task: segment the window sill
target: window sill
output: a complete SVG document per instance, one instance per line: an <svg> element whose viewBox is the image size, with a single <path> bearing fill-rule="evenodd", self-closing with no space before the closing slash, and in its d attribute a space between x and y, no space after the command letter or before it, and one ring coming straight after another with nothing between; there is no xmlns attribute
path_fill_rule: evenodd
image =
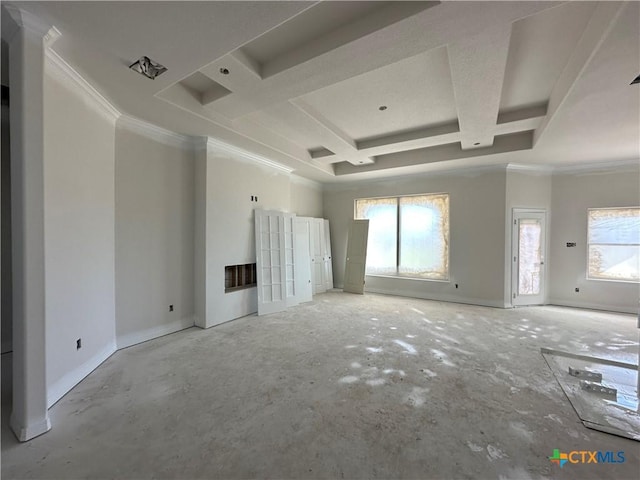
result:
<svg viewBox="0 0 640 480"><path fill-rule="evenodd" d="M365 278L367 277L384 278L403 279L415 281L429 282L446 283L451 283L451 279L434 279L418 277L414 277L402 275L393 275L387 274L389 275L379 274L365 274Z"/></svg>
<svg viewBox="0 0 640 480"><path fill-rule="evenodd" d="M588 281L604 282L613 283L617 283L636 284L636 285L640 284L640 280L630 280L614 279L610 279L594 278L586 277L587 282Z"/></svg>

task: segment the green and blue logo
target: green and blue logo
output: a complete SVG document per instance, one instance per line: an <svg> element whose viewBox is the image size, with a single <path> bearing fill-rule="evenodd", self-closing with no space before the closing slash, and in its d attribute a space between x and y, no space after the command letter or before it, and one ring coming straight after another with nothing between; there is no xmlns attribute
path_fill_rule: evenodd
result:
<svg viewBox="0 0 640 480"><path fill-rule="evenodd" d="M577 464L584 464L595 463L600 464L607 463L611 464L624 463L625 459L624 451L612 452L614 451L573 451L566 453L562 452L558 449L554 449L552 456L548 457L551 462L557 464L561 469L566 463Z"/></svg>

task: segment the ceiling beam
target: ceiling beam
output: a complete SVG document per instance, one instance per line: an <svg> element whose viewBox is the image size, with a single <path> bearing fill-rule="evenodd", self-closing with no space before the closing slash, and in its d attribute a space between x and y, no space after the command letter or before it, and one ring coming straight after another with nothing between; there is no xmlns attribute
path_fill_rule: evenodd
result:
<svg viewBox="0 0 640 480"><path fill-rule="evenodd" d="M491 147L474 149L470 151L463 150L458 143L437 146L409 151L394 153L377 157L375 164L356 167L346 162L336 163L334 167L335 176L338 176L406 167L478 157L531 149L533 136L531 131L502 136L496 136L494 143Z"/></svg>
<svg viewBox="0 0 640 480"><path fill-rule="evenodd" d="M353 139L331 122L313 107L298 97L297 99L290 100L290 103L296 107L324 129L331 137L332 141L328 144L323 146L336 153L334 154L355 165L369 164L375 161L368 156L361 154L358 150L355 140Z"/></svg>
<svg viewBox="0 0 640 480"><path fill-rule="evenodd" d="M484 148L493 145L494 137L493 131L497 121L508 54L511 34L511 24L502 24L497 28L491 29L479 35L453 43L448 48L453 87L457 110L462 149Z"/></svg>
<svg viewBox="0 0 640 480"><path fill-rule="evenodd" d="M534 134L534 146L537 145L559 110L572 91L575 85L615 24L623 9L626 4L625 2L599 2L580 40L576 46L568 62L555 85L550 96L547 115Z"/></svg>

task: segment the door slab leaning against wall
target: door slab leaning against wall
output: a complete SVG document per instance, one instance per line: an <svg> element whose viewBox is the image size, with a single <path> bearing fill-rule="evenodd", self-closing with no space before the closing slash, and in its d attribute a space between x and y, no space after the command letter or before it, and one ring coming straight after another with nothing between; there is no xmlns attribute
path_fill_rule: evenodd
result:
<svg viewBox="0 0 640 480"><path fill-rule="evenodd" d="M367 246L368 238L369 220L353 220L349 228L346 263L344 279L344 292L363 294L364 292L366 261Z"/></svg>
<svg viewBox="0 0 640 480"><path fill-rule="evenodd" d="M295 215L276 211L255 210L256 266L258 297L258 315L273 313L285 310L287 307L297 303L295 299L295 247L294 236Z"/></svg>

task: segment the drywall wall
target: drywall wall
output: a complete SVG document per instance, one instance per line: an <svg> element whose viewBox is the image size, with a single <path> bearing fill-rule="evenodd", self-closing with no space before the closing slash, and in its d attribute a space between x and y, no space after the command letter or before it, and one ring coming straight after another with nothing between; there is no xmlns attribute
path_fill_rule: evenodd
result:
<svg viewBox="0 0 640 480"><path fill-rule="evenodd" d="M636 167L614 172L595 172L579 174L555 174L552 180L552 210L550 256L551 266L549 302L553 304L634 313L638 313L639 287L637 283L590 280L586 279L587 267L587 208L636 206L640 205L640 192L639 171ZM566 247L566 242L575 242L577 247ZM579 288L579 292L575 292L575 288Z"/></svg>
<svg viewBox="0 0 640 480"><path fill-rule="evenodd" d="M254 163L239 153L234 153L203 142L201 148L206 148L206 159L201 150L196 154L196 177L205 179L204 185L196 186L196 212L196 264L203 263L207 270L196 272L196 284L204 283L204 292L196 297L196 325L207 328L257 311L257 288L251 288L224 293L224 270L227 265L252 263L256 262L253 211L258 208L272 210L291 211L290 175L270 167ZM252 196L257 197L258 201L251 201Z"/></svg>
<svg viewBox="0 0 640 480"><path fill-rule="evenodd" d="M117 125L115 139L115 263L116 293L116 333L118 349L194 325L194 158L193 147L187 143L183 146L150 138L127 128L119 119Z"/></svg>
<svg viewBox="0 0 640 480"><path fill-rule="evenodd" d="M336 288L342 288L343 284L348 228L354 214L354 199L361 198L429 193L450 193L450 282L366 276L366 291L493 306L504 307L504 253L505 247L504 224L506 172L502 169L455 174L444 174L388 180L381 182L358 183L327 186L324 193L324 215L331 223L334 280Z"/></svg>
<svg viewBox="0 0 640 480"><path fill-rule="evenodd" d="M1 183L1 240L1 292L1 329L0 333L1 343L1 353L12 351L12 310L13 306L12 297L12 257L11 202L10 151L9 106L3 103L1 109L1 169L0 173Z"/></svg>
<svg viewBox="0 0 640 480"><path fill-rule="evenodd" d="M321 184L295 175L290 175L290 199L289 204L291 212L299 216L323 218L323 194Z"/></svg>
<svg viewBox="0 0 640 480"><path fill-rule="evenodd" d="M506 200L505 223L505 270L504 303L506 307L511 307L512 289L513 247L512 243L513 209L518 208L537 209L546 211L546 237L545 242L547 254L545 260L545 303L547 303L550 280L549 269L550 265L549 258L550 223L551 209L551 176L550 172L523 171L513 170L509 167L507 171L505 196Z"/></svg>
<svg viewBox="0 0 640 480"><path fill-rule="evenodd" d="M44 139L45 271L46 365L48 405L51 405L115 351L114 238L114 122L98 112L91 99L70 81L61 81L59 71L47 60L44 79ZM76 348L76 339L81 339L81 349Z"/></svg>

